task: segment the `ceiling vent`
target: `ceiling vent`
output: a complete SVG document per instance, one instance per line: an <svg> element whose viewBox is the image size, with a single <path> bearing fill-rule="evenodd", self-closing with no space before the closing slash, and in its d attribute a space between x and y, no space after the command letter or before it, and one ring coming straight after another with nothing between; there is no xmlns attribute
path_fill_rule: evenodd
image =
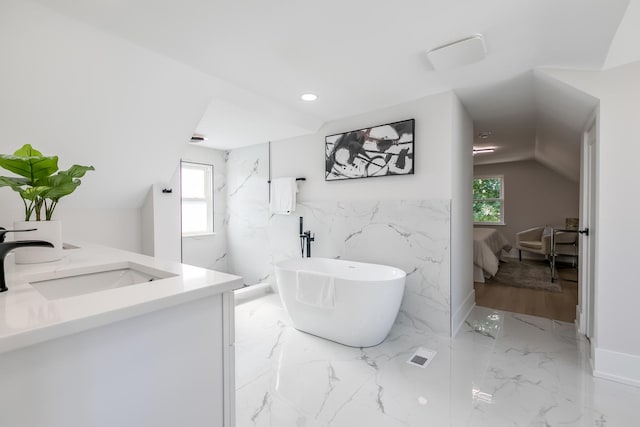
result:
<svg viewBox="0 0 640 427"><path fill-rule="evenodd" d="M480 61L486 57L486 49L483 37L480 33L469 37L446 44L435 48L427 52L427 56L435 70L447 70L459 67L476 62Z"/></svg>
<svg viewBox="0 0 640 427"><path fill-rule="evenodd" d="M200 134L193 134L190 140L191 143L201 143L206 141L209 139L205 136Z"/></svg>

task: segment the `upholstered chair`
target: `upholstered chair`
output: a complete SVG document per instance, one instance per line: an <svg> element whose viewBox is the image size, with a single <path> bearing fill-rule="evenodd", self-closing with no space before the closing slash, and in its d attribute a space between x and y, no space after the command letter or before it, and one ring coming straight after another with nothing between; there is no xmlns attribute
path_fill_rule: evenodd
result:
<svg viewBox="0 0 640 427"><path fill-rule="evenodd" d="M548 257L551 251L551 235L552 231L551 227L546 227L542 226L532 228L516 233L516 239L515 246L519 253L519 260L522 261L522 250L542 255Z"/></svg>

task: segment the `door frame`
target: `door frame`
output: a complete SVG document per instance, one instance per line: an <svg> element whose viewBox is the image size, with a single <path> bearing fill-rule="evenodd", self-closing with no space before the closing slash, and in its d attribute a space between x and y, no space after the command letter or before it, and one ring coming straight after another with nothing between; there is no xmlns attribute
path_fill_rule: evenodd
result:
<svg viewBox="0 0 640 427"><path fill-rule="evenodd" d="M580 251L580 267L578 273L579 290L577 311L576 315L578 331L592 340L595 336L595 322L596 312L595 308L596 292L595 270L596 266L596 245L597 231L595 227L597 215L597 180L598 172L597 168L598 138L598 108L596 108L590 117L584 130L581 145L581 169L580 192L580 226L582 230L589 228L589 235L581 234L579 243Z"/></svg>

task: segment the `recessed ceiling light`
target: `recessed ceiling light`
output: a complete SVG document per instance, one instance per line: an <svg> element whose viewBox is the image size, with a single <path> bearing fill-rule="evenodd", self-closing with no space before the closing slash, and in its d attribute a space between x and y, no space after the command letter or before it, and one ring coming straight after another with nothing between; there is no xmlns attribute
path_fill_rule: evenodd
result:
<svg viewBox="0 0 640 427"><path fill-rule="evenodd" d="M317 99L317 95L312 93L306 93L301 95L301 99L305 101L314 101Z"/></svg>
<svg viewBox="0 0 640 427"><path fill-rule="evenodd" d="M488 139L492 134L492 132L490 131L486 131L482 132L480 132L476 135L481 139Z"/></svg>

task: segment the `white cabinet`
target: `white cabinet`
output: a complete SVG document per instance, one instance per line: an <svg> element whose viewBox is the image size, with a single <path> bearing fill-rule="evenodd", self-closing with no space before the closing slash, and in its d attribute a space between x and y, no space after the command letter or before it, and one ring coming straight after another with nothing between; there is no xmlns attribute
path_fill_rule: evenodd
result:
<svg viewBox="0 0 640 427"><path fill-rule="evenodd" d="M233 426L233 341L233 304L232 292L228 292L200 299L8 352L0 355L0 425L27 427L117 427ZM34 315L55 315L55 313L34 313Z"/></svg>
<svg viewBox="0 0 640 427"><path fill-rule="evenodd" d="M187 265L169 262L110 248L80 243L80 248L67 253L61 262L8 266L8 291L0 294L0 427L234 427L234 305L233 290L243 286L240 277ZM131 262L138 266L169 273L157 279L104 290L61 296L41 291L35 277L53 276L71 280L87 281L87 290L98 280L89 272Z"/></svg>

